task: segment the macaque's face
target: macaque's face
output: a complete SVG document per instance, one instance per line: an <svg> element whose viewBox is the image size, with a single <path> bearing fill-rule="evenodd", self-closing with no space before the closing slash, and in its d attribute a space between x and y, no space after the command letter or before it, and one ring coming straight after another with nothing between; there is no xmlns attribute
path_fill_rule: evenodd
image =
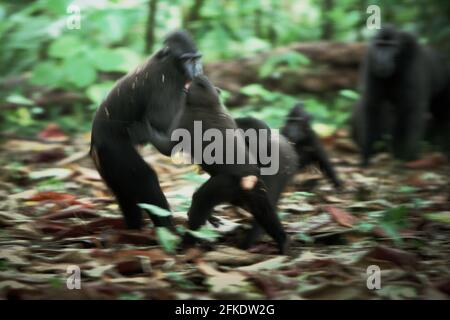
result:
<svg viewBox="0 0 450 320"><path fill-rule="evenodd" d="M288 115L284 126L282 129L281 133L292 142L297 143L306 142L309 138L310 123L311 117L308 113L304 111L302 107L298 106L295 106Z"/></svg>
<svg viewBox="0 0 450 320"><path fill-rule="evenodd" d="M161 58L170 60L185 79L187 84L186 89L188 88L190 82L194 77L203 73L201 59L201 55L197 50L193 41L187 33L179 31L168 36L164 43L165 44L165 48L161 50L159 56Z"/></svg>
<svg viewBox="0 0 450 320"><path fill-rule="evenodd" d="M393 29L389 28L390 29L381 30L373 40L371 49L370 54L370 61L371 69L375 75L381 78L385 78L389 77L395 73L396 67L397 58L400 52L401 43L397 32Z"/></svg>

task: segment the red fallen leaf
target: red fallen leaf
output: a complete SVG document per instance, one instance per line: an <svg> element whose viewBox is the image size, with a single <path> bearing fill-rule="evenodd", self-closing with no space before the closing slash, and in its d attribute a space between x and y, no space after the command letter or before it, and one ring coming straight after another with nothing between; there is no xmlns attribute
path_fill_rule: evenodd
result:
<svg viewBox="0 0 450 320"><path fill-rule="evenodd" d="M49 191L45 191L47 192L40 192L34 195L27 199L27 200L34 201L49 201L47 200L60 201L71 202L76 200L76 198L74 195L62 193L55 192Z"/></svg>
<svg viewBox="0 0 450 320"><path fill-rule="evenodd" d="M447 158L444 155L440 154L433 154L418 160L405 163L405 167L411 169L431 169L436 168L443 165L447 162Z"/></svg>
<svg viewBox="0 0 450 320"><path fill-rule="evenodd" d="M401 267L407 267L405 266L413 267L417 266L418 262L417 256L414 254L403 250L395 249L384 246L377 246L371 251L367 254L367 256L375 259L389 261Z"/></svg>
<svg viewBox="0 0 450 320"><path fill-rule="evenodd" d="M372 229L372 231L373 235L383 238L389 237L388 236L388 235L381 227L377 226Z"/></svg>
<svg viewBox="0 0 450 320"><path fill-rule="evenodd" d="M79 205L86 208L91 208L94 206L93 205L87 202L82 202L76 199L74 195L63 193L48 191L44 192L40 192L35 194L27 199L27 200L32 201L36 201L41 202L43 201L62 202L68 205Z"/></svg>
<svg viewBox="0 0 450 320"><path fill-rule="evenodd" d="M142 264L139 258L135 257L136 258L131 258L127 260L119 261L121 262L116 263L116 268L119 273L123 275L130 275L137 274L145 272L144 271L142 267Z"/></svg>
<svg viewBox="0 0 450 320"><path fill-rule="evenodd" d="M56 148L54 149L46 150L33 154L28 160L29 162L34 163L44 163L53 162L64 158L65 157L65 153L63 149L61 148Z"/></svg>
<svg viewBox="0 0 450 320"><path fill-rule="evenodd" d="M80 225L76 225L65 231L59 233L55 236L55 240L70 237L76 237L90 235L100 230L108 228L113 229L125 229L125 224L122 218L103 218L96 220L87 224Z"/></svg>
<svg viewBox="0 0 450 320"><path fill-rule="evenodd" d="M37 224L37 229L38 229L42 232L48 234L55 234L68 231L70 227L63 223L54 222L50 222L44 221L46 222L39 221Z"/></svg>
<svg viewBox="0 0 450 320"><path fill-rule="evenodd" d="M352 227L353 225L357 220L354 216L344 210L331 205L327 205L323 207L333 218L337 223L343 226L348 227Z"/></svg>
<svg viewBox="0 0 450 320"><path fill-rule="evenodd" d="M83 219L93 218L97 218L99 217L95 211L91 209L86 208L79 206L75 207L70 207L54 213L47 214L41 217L41 219L55 220L73 218L75 217Z"/></svg>
<svg viewBox="0 0 450 320"><path fill-rule="evenodd" d="M119 243L124 244L124 243L128 244L141 245L151 245L156 244L156 240L154 235L147 233L132 231L126 230L122 230L117 233L116 242Z"/></svg>
<svg viewBox="0 0 450 320"><path fill-rule="evenodd" d="M54 123L51 123L47 125L48 126L38 133L38 138L46 140L54 140L63 141L67 139L67 137L58 125Z"/></svg>

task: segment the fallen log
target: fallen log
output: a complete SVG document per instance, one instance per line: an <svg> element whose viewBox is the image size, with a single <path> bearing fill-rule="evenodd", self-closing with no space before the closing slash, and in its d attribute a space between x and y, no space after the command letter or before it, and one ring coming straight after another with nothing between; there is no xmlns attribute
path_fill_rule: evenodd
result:
<svg viewBox="0 0 450 320"><path fill-rule="evenodd" d="M318 94L343 89L355 89L358 81L358 69L367 45L360 43L313 42L311 43L297 43L267 52L260 53L250 57L232 60L214 62L206 64L205 71L208 76L217 86L231 92L231 98L226 102L230 106L240 105L246 99L240 92L241 87L255 83L259 83L269 90L275 90L289 94L310 93ZM284 68L275 75L271 75L261 78L259 74L260 68L269 57L286 54L290 52L297 52L303 54L310 60L310 64L300 67L296 70L291 68Z"/></svg>

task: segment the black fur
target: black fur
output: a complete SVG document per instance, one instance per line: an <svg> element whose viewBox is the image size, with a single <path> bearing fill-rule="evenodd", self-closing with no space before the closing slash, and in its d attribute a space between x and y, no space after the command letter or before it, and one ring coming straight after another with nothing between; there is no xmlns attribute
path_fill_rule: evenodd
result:
<svg viewBox="0 0 450 320"><path fill-rule="evenodd" d="M358 115L353 117L358 121L358 138L361 148L362 164L366 166L375 151L374 147L377 141L381 140L385 133L386 123L393 123L388 125L388 134L393 138L390 148L395 157L404 160L412 160L418 157L420 149L420 143L425 137L427 118L430 112L437 114L444 107L432 108L432 104L441 96L446 89L447 75L447 68L443 60L434 52L428 48L419 44L413 35L396 29L391 26L385 26L374 38L371 42L362 68L362 98L357 109Z"/></svg>
<svg viewBox="0 0 450 320"><path fill-rule="evenodd" d="M280 168L283 173L279 177L273 176L261 176L258 164L249 164L247 160L245 164L237 164L234 156L234 164L222 163L216 163L208 164L191 153L191 157L207 172L211 175L210 179L199 188L194 194L191 207L188 213L188 225L191 230L196 230L204 224L211 214L214 206L226 202L248 209L254 217L255 221L252 231L242 245L248 248L260 235L259 225L276 241L280 253L286 253L288 242L286 234L276 213L276 205L281 190L295 171L296 156L293 150L290 158L281 160ZM173 129L187 129L192 137L195 138L194 133L194 121L202 121L202 133L209 129L218 129L226 140L225 130L230 129L238 130L238 124L228 113L221 103L216 88L204 77L195 77L187 93L186 106L180 117L174 120ZM163 154L169 155L178 142L170 140L168 136L149 128L147 132L153 141L159 141L154 144ZM258 181L254 188L250 190L243 189L240 184L243 177L251 175L258 176ZM235 147L235 155L245 154L245 159L249 159L249 149L243 140ZM201 142L201 153L208 146L211 142ZM194 238L188 235L184 242L194 242ZM226 159L228 150L225 148L222 153ZM194 139L190 150L194 151ZM269 128L264 124L263 129ZM222 145L226 146L225 139ZM250 121L250 125L256 124ZM287 149L290 146L286 143Z"/></svg>
<svg viewBox="0 0 450 320"><path fill-rule="evenodd" d="M333 184L336 188L340 188L342 184L335 171L328 157L326 152L311 125L311 116L305 111L302 103L299 103L293 107L287 116L286 120L281 132L295 147L298 157L298 169L300 170L309 165L317 165L323 173Z"/></svg>
<svg viewBox="0 0 450 320"><path fill-rule="evenodd" d="M279 156L279 171L274 175L262 175L261 177L266 187L268 198L273 208L276 208L281 194L296 172L299 159L295 149L289 141L284 136L280 135L278 136L278 140L272 135L270 127L264 122L258 119L251 117L235 118L238 127L246 131L250 129L261 130L267 130L269 133L268 137L269 141L273 139L274 143L278 144ZM258 240L263 233L263 230L255 219L250 230L246 235L241 244L241 248L248 248ZM259 142L267 137L258 135L258 143L261 148L267 148L266 154L272 154L271 144L259 144ZM260 168L265 166L261 161L259 157L255 156L258 160L258 165ZM246 141L247 147L250 141Z"/></svg>
<svg viewBox="0 0 450 320"><path fill-rule="evenodd" d="M96 112L92 126L91 149L91 155L101 176L116 197L123 214L126 223L129 228L138 229L142 226L141 210L136 203L148 203L170 210L169 205L160 187L157 175L153 169L146 164L135 148L135 144L154 143L145 135L140 134L139 128L149 126L164 133L168 130L173 119L184 104L185 95L183 91L186 83L192 79L192 70L199 71L197 51L193 42L189 35L180 31L168 36L165 41L165 47L160 50L143 65L119 80ZM173 227L170 218L162 218L151 215L154 224L160 226ZM189 59L184 58L185 53L190 55Z"/></svg>

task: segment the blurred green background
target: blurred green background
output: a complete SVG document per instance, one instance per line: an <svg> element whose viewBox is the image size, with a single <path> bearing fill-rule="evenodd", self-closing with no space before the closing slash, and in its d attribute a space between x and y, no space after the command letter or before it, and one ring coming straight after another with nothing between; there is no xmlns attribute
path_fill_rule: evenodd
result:
<svg viewBox="0 0 450 320"><path fill-rule="evenodd" d="M192 33L204 57L205 64L221 60L232 60L255 55L292 44L318 41L365 42L372 33L366 26L368 4L377 4L381 7L382 22L393 22L402 28L416 33L422 42L432 44L448 55L450 51L450 0L402 0L390 1L338 0L161 0L89 1L40 0L36 1L0 1L0 132L9 134L32 135L50 122L55 122L68 132L89 131L93 112L118 78L134 68L159 47L165 34L177 28L185 28ZM304 100L309 111L314 115L316 122L328 128L335 128L344 125L353 101L358 97L356 85L333 92L308 93L302 92L288 94L276 88L267 89L256 79L253 83L240 88L242 94L248 97L242 104L233 104L233 113L237 115L250 114L263 118L273 126L279 126L283 116L296 100ZM310 64L310 60L298 52L264 60L260 65L259 76L264 77L276 73L279 65L293 69L300 69ZM80 8L81 28L72 30L67 27L67 19L72 16L67 10L72 3ZM225 91L223 95L226 104L229 93Z"/></svg>

